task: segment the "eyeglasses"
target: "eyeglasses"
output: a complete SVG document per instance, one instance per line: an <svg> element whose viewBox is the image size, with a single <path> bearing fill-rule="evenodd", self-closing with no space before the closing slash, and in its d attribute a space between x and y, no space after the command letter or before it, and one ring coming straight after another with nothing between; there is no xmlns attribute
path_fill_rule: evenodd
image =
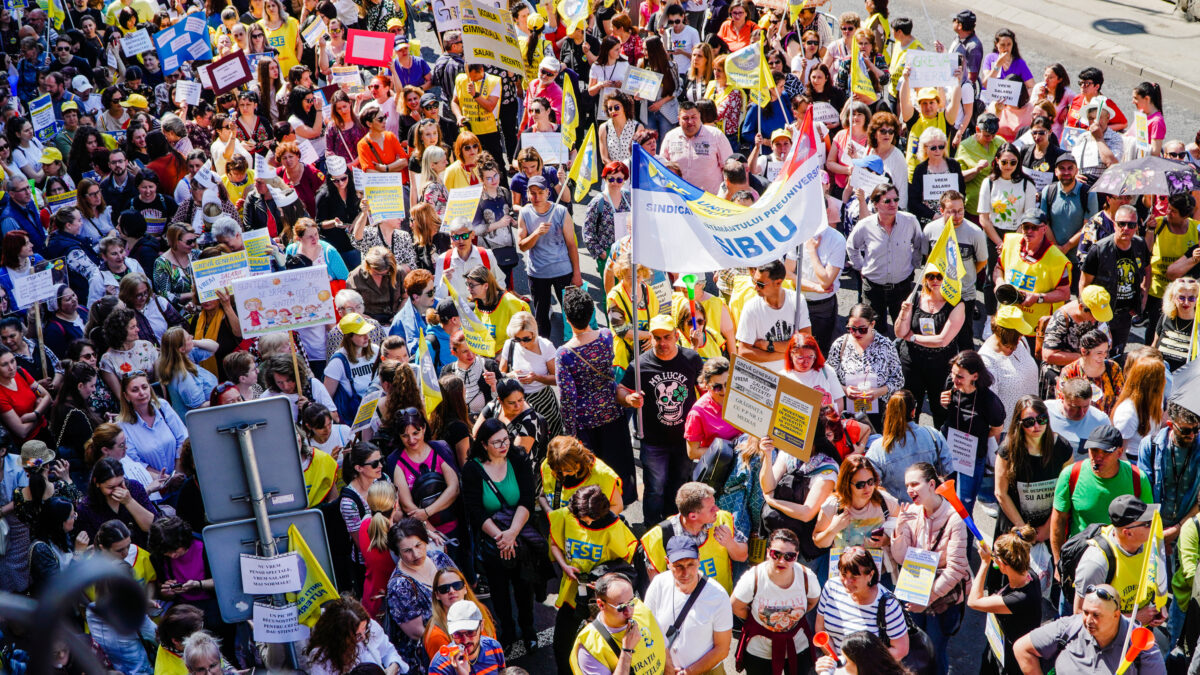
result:
<svg viewBox="0 0 1200 675"><path fill-rule="evenodd" d="M493 448L500 449L510 446L511 440L506 436L499 439L493 440L488 440L488 445Z"/></svg>
<svg viewBox="0 0 1200 675"><path fill-rule="evenodd" d="M878 483L877 478L872 478L864 481L856 481L852 483L853 488L860 490L869 487L876 487Z"/></svg>
<svg viewBox="0 0 1200 675"><path fill-rule="evenodd" d="M1030 417L1021 419L1021 426L1026 429L1030 429L1034 426L1044 426L1048 424L1049 420L1048 415L1044 414L1039 414L1034 417Z"/></svg>
<svg viewBox="0 0 1200 675"><path fill-rule="evenodd" d="M671 25L679 25L683 24L683 20L672 20L668 22Z"/></svg>
<svg viewBox="0 0 1200 675"><path fill-rule="evenodd" d="M471 232L466 232L468 233L454 234L450 235L450 238L454 241L468 241L471 237Z"/></svg>
<svg viewBox="0 0 1200 675"><path fill-rule="evenodd" d="M1086 86L1095 86L1096 83L1094 81L1090 80L1080 79L1079 83L1081 87Z"/></svg>
<svg viewBox="0 0 1200 675"><path fill-rule="evenodd" d="M377 459L370 462L366 462L360 465L361 466L372 468L379 468L382 463L382 459Z"/></svg>
<svg viewBox="0 0 1200 675"><path fill-rule="evenodd" d="M609 183L622 184L625 180L623 176L611 176L606 179Z"/></svg>
<svg viewBox="0 0 1200 675"><path fill-rule="evenodd" d="M1046 130L1038 129L1032 129L1029 133L1033 136L1044 136L1050 133Z"/></svg>
<svg viewBox="0 0 1200 675"><path fill-rule="evenodd" d="M733 10L728 14L731 16L743 16L747 13L743 10Z"/></svg>
<svg viewBox="0 0 1200 675"><path fill-rule="evenodd" d="M798 557L798 552L794 551L785 552L775 549L768 549L767 554L774 560L783 560L787 562L794 562Z"/></svg>
<svg viewBox="0 0 1200 675"><path fill-rule="evenodd" d="M452 638L459 641L464 640L474 639L478 633L477 629L472 630L465 630L457 631L452 634Z"/></svg>
<svg viewBox="0 0 1200 675"><path fill-rule="evenodd" d="M1135 229L1139 226L1137 221L1116 221L1115 224L1116 226L1128 229Z"/></svg>
<svg viewBox="0 0 1200 675"><path fill-rule="evenodd" d="M819 46L820 44L819 40L807 40L803 43L808 46Z"/></svg>
<svg viewBox="0 0 1200 675"><path fill-rule="evenodd" d="M725 383L713 383L709 385L709 389L713 391L723 391L727 388Z"/></svg>
<svg viewBox="0 0 1200 675"><path fill-rule="evenodd" d="M438 585L436 591L440 594L445 594L454 591L459 591L463 590L465 586L465 582L461 580Z"/></svg>
<svg viewBox="0 0 1200 675"><path fill-rule="evenodd" d="M56 47L55 51L58 52L69 52L71 51L70 47Z"/></svg>
<svg viewBox="0 0 1200 675"><path fill-rule="evenodd" d="M999 160L999 165L1004 166L1015 166L1019 164L1019 160Z"/></svg>
<svg viewBox="0 0 1200 675"><path fill-rule="evenodd" d="M82 196L87 197L100 197L100 190L89 190L86 194ZM9 146L0 147L1 150Z"/></svg>

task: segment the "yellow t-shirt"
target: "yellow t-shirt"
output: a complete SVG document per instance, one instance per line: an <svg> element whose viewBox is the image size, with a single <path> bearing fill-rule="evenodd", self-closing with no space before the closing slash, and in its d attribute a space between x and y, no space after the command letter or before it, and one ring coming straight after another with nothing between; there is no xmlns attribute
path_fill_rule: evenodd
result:
<svg viewBox="0 0 1200 675"><path fill-rule="evenodd" d="M255 175L253 169L248 169L246 181L240 185L233 183L227 174L222 175L221 181L225 187L231 203L237 205L239 201L243 199L246 190L254 185Z"/></svg>
<svg viewBox="0 0 1200 675"><path fill-rule="evenodd" d="M494 112L489 112L476 102L474 98L467 92L467 84L470 80L468 74L464 72L458 75L455 80L454 95L463 114L467 118L469 131L477 135L494 133L499 129ZM478 96L484 98L500 95L501 83L499 77L485 73L484 78L475 84L475 90Z"/></svg>
<svg viewBox="0 0 1200 675"><path fill-rule="evenodd" d="M286 79L288 72L292 66L299 65L296 40L299 33L299 24L296 18L288 17L287 21L275 30L268 29L265 19L259 21L266 35L267 45L278 52L278 63L282 77Z"/></svg>
<svg viewBox="0 0 1200 675"><path fill-rule="evenodd" d="M1173 234L1163 217L1155 220L1155 235L1151 255L1151 277L1150 294L1158 299L1162 297L1168 284L1167 269L1171 264L1184 255L1191 246L1196 245L1199 239L1200 222L1190 218L1183 234Z"/></svg>
<svg viewBox="0 0 1200 675"><path fill-rule="evenodd" d="M512 316L521 311L530 312L529 305L522 299L509 292L505 291L495 309L489 312L483 310L476 306L475 312L480 321L487 327L494 340L496 350L500 349L508 338L507 328Z"/></svg>
<svg viewBox="0 0 1200 675"><path fill-rule="evenodd" d="M452 189L464 187L469 187L472 183L472 174L467 171L459 161L456 161L449 165L445 171L443 181L447 189Z"/></svg>

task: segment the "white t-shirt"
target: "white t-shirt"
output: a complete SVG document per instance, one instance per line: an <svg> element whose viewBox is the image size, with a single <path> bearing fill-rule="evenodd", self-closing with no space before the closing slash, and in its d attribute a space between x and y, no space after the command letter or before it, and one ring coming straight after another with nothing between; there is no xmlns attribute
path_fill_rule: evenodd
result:
<svg viewBox="0 0 1200 675"><path fill-rule="evenodd" d="M360 396L365 395L369 390L374 377L373 366L378 349L372 344L368 353L359 360L350 359L344 349L340 349L335 353L334 357L329 359L325 367L324 376L336 380L340 386L344 386L348 389L352 386L354 393ZM349 362L351 373L347 375L345 367L345 362Z"/></svg>
<svg viewBox="0 0 1200 675"><path fill-rule="evenodd" d="M511 339L507 339L499 355L507 356L510 352L510 343L512 344L511 351L511 361L508 365L510 371L522 371L541 376L550 375L547 364L555 360L555 349L552 343L545 338L538 336L536 340L541 352L539 355L527 349L520 343L514 343ZM522 385L526 395L531 395L544 389L547 385L540 382L535 381Z"/></svg>
<svg viewBox="0 0 1200 675"><path fill-rule="evenodd" d="M844 235L827 225L821 225L812 237L819 238L816 253L822 264L844 270L846 263L846 240ZM835 296L840 287L840 273L834 277L833 290L827 293L804 291L805 302L824 300ZM816 284L816 276L811 262L806 253L802 259L802 278ZM791 259L795 259L795 250L786 256Z"/></svg>
<svg viewBox="0 0 1200 675"><path fill-rule="evenodd" d="M334 449L340 446L344 449L349 447L354 438L349 426L342 424L333 424L329 438L323 443L319 443L311 442L311 446L332 455Z"/></svg>
<svg viewBox="0 0 1200 675"><path fill-rule="evenodd" d="M1112 425L1120 431L1125 441L1124 447L1126 458L1136 462L1139 454L1139 447L1144 436L1138 433L1139 422L1137 412L1131 399L1127 399L1118 405L1114 410L1112 416ZM1160 428L1159 422L1155 419L1148 435L1153 436Z"/></svg>
<svg viewBox="0 0 1200 675"><path fill-rule="evenodd" d="M743 574L735 586L732 597L750 606L750 619L773 631L785 632L795 626L806 614L809 601L819 599L821 592L820 583L813 571L798 563L793 563L793 583L787 588L780 588L769 579L767 567L770 563L763 563L752 568ZM771 659L771 643L766 637L753 637L747 646L748 653L759 658ZM795 633L794 641L797 652L801 652L808 647L808 641L802 629ZM755 576L757 576L757 592L755 592Z"/></svg>
<svg viewBox="0 0 1200 675"><path fill-rule="evenodd" d="M797 294L794 290L782 289L784 301L779 309L772 308L761 297L755 296L746 302L740 315L736 333L736 341L750 344L763 339L775 342L783 342L789 340L794 332L810 326L807 303L801 295L800 300L800 323L795 326Z"/></svg>
<svg viewBox="0 0 1200 675"><path fill-rule="evenodd" d="M814 388L822 393L822 405L833 405L833 402L841 399L846 395L836 374L829 365L825 364L821 370L812 369L806 372L789 371L788 375L805 385Z"/></svg>
<svg viewBox="0 0 1200 675"><path fill-rule="evenodd" d="M733 626L733 617L729 597L722 586L709 578L670 646L672 662L679 668L686 668L698 661L714 646L713 636L714 632L731 631ZM677 589L672 574L658 574L646 590L645 603L654 616L664 634L674 624L687 600L688 596Z"/></svg>
<svg viewBox="0 0 1200 675"><path fill-rule="evenodd" d="M1002 178L993 181L990 176L982 180L977 207L977 213L990 215L994 228L1006 232L1016 231L1021 216L1028 210L1034 208L1037 203L1037 190L1031 179L1018 184Z"/></svg>
<svg viewBox="0 0 1200 675"><path fill-rule="evenodd" d="M686 17L682 32L677 32L670 26L664 34L667 44L664 46L668 52L676 50L685 50L689 56L676 55L672 57L676 64L678 72L681 76L686 75L690 65L690 55L693 49L700 41L700 36L696 29L686 23Z"/></svg>

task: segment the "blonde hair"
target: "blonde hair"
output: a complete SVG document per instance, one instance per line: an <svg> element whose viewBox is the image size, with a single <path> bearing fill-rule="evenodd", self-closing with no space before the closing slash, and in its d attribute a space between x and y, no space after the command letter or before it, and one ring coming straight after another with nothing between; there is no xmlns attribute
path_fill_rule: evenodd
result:
<svg viewBox="0 0 1200 675"><path fill-rule="evenodd" d="M390 514L397 505L397 491L392 481L382 480L372 484L368 490L367 497L367 504L371 514L368 526L369 550L388 552L388 533L391 527L391 521Z"/></svg>
<svg viewBox="0 0 1200 675"><path fill-rule="evenodd" d="M388 248L381 246L372 246L363 257L362 263L365 272L370 272L370 268L386 266L390 269L388 274L392 286L395 287L397 279L397 265L393 254Z"/></svg>
<svg viewBox="0 0 1200 675"><path fill-rule="evenodd" d="M616 279L623 282L630 278L631 271L633 266L631 255L627 253L621 255L612 262L613 274ZM653 275L653 271L639 263L638 268L638 279L644 282L649 280Z"/></svg>
<svg viewBox="0 0 1200 675"><path fill-rule="evenodd" d="M920 161L925 161L928 157L926 149L930 143L938 141L947 142L947 137L944 131L935 127L928 127L921 134L919 140L918 157Z"/></svg>
<svg viewBox="0 0 1200 675"><path fill-rule="evenodd" d="M1190 287L1194 293L1200 293L1200 282L1193 278L1187 277L1181 277L1169 283L1163 295L1163 299L1162 312L1169 318L1174 319L1178 318L1178 307L1176 304L1176 299L1181 292L1186 288Z"/></svg>
<svg viewBox="0 0 1200 675"><path fill-rule="evenodd" d="M519 311L511 317L506 329L506 335L512 336L521 331L530 331L537 337L537 327L535 318L529 311Z"/></svg>
<svg viewBox="0 0 1200 675"><path fill-rule="evenodd" d="M145 378L149 384L150 380L149 375L142 373L135 375L127 375L121 379L120 386L120 392L117 392L119 400L119 412L118 421L125 423L136 423L138 420L138 415L132 404L128 400L125 392L127 385L137 379ZM153 411L160 407L160 400L155 392L154 388L150 386L150 397L149 406Z"/></svg>
<svg viewBox="0 0 1200 675"><path fill-rule="evenodd" d="M180 326L175 326L167 329L161 340L161 346L156 371L161 381L165 384L169 384L177 377L182 377L186 375L196 375L198 371L196 366L188 355L182 352L182 348L186 343L189 336L186 330Z"/></svg>
<svg viewBox="0 0 1200 675"><path fill-rule="evenodd" d="M439 161L447 159L446 151L439 146L432 146L425 149L421 158L421 184L424 185L436 182L441 182L441 178L437 173L433 171L433 165Z"/></svg>

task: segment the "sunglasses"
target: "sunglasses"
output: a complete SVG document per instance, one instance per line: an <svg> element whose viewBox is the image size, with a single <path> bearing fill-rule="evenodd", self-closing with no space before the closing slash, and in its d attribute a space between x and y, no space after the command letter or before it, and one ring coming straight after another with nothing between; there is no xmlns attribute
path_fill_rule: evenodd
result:
<svg viewBox="0 0 1200 675"><path fill-rule="evenodd" d="M846 33L852 32L857 29L854 28L856 27L850 26L841 26L841 32Z"/></svg>
<svg viewBox="0 0 1200 675"><path fill-rule="evenodd" d="M1164 153L1167 157L1175 159L1186 159L1186 152L1167 152L1169 153Z"/></svg>
<svg viewBox="0 0 1200 675"><path fill-rule="evenodd" d="M606 111L610 113L617 112L621 112L624 108L621 106L606 106Z"/></svg>
<svg viewBox="0 0 1200 675"><path fill-rule="evenodd" d="M454 591L462 591L465 587L465 581L460 580L443 584L437 586L436 591L440 594L445 594Z"/></svg>
<svg viewBox="0 0 1200 675"><path fill-rule="evenodd" d="M338 177L331 177L332 182L339 184L347 183L349 181L349 177L345 175Z"/></svg>
<svg viewBox="0 0 1200 675"><path fill-rule="evenodd" d="M931 145L927 146L927 150L933 151L936 150L945 150L946 146L945 144L939 144L937 145Z"/></svg>
<svg viewBox="0 0 1200 675"><path fill-rule="evenodd" d="M892 198L880 199L878 203L889 204L893 204L898 203L898 197L894 197Z"/></svg>
<svg viewBox="0 0 1200 675"><path fill-rule="evenodd" d="M774 549L768 549L767 553L772 560L782 560L788 562L794 562L798 557L798 552L794 551L786 552Z"/></svg>
<svg viewBox="0 0 1200 675"><path fill-rule="evenodd" d="M944 278L942 274L933 273L935 274L927 274L925 277L926 280L943 281Z"/></svg>
<svg viewBox="0 0 1200 675"><path fill-rule="evenodd" d="M1098 597L1104 600L1115 603L1119 602L1116 596L1105 588L1094 584L1089 584L1085 589L1085 596L1094 594Z"/></svg>
<svg viewBox="0 0 1200 675"><path fill-rule="evenodd" d="M477 143L471 143L463 146L463 151L477 150L481 150L481 145Z"/></svg>
<svg viewBox="0 0 1200 675"><path fill-rule="evenodd" d="M668 22L671 25L679 25L683 24L683 20L672 20Z"/></svg>
<svg viewBox="0 0 1200 675"><path fill-rule="evenodd" d="M1044 136L1050 133L1046 130L1033 129L1029 133L1033 136Z"/></svg>
<svg viewBox="0 0 1200 675"><path fill-rule="evenodd" d="M612 176L606 179L610 183L623 184L624 180L625 180L623 176Z"/></svg>
<svg viewBox="0 0 1200 675"><path fill-rule="evenodd" d="M847 326L847 330L852 333L858 335L865 335L871 330L871 326Z"/></svg>
<svg viewBox="0 0 1200 675"><path fill-rule="evenodd" d="M516 342L524 344L525 343L529 343L536 339L532 336L524 337L519 337L513 336L515 337L510 338Z"/></svg>
<svg viewBox="0 0 1200 675"><path fill-rule="evenodd" d="M805 41L804 44L808 46L817 46L821 45L819 41Z"/></svg>
<svg viewBox="0 0 1200 675"><path fill-rule="evenodd" d="M142 370L135 370L130 372L123 375L121 379L127 381L139 377L147 377L147 373Z"/></svg>
<svg viewBox="0 0 1200 675"><path fill-rule="evenodd" d="M872 478L864 481L857 481L852 483L853 488L859 490L869 487L876 487L878 483L877 478Z"/></svg>
<svg viewBox="0 0 1200 675"><path fill-rule="evenodd" d="M635 598L625 603L619 604L605 603L608 604L618 613L633 612L635 608L636 598Z"/></svg>
<svg viewBox="0 0 1200 675"><path fill-rule="evenodd" d="M1176 297L1176 303L1195 303L1197 300L1197 296L1191 295L1189 296L1181 295Z"/></svg>
<svg viewBox="0 0 1200 675"><path fill-rule="evenodd" d="M714 383L709 385L709 389L713 391L723 391L727 388L725 383Z"/></svg>
<svg viewBox="0 0 1200 675"><path fill-rule="evenodd" d="M551 77L555 77L557 74L556 72L548 70L543 70L539 72L543 76Z"/></svg>
<svg viewBox="0 0 1200 675"><path fill-rule="evenodd" d="M194 238L185 239L181 241L182 244L189 247L195 246L197 244L198 238Z"/></svg>
<svg viewBox="0 0 1200 675"><path fill-rule="evenodd" d="M1024 418L1021 421L1021 426L1026 429L1030 429L1034 426L1044 426L1048 424L1049 420L1048 415L1044 414L1039 414L1034 417Z"/></svg>
<svg viewBox="0 0 1200 675"><path fill-rule="evenodd" d="M894 128L888 127L882 127L877 130L878 135L879 134L894 135L896 132Z"/></svg>
<svg viewBox="0 0 1200 675"><path fill-rule="evenodd" d="M359 466L363 466L373 468L379 468L382 463L382 459L378 459L373 461L364 463Z"/></svg>
<svg viewBox="0 0 1200 675"><path fill-rule="evenodd" d="M1177 435L1186 436L1195 436L1199 430L1200 432L1200 426L1189 426L1173 425L1173 430Z"/></svg>
<svg viewBox="0 0 1200 675"><path fill-rule="evenodd" d="M1016 166L1019 162L1016 160L1001 160L997 163L1002 166Z"/></svg>
<svg viewBox="0 0 1200 675"><path fill-rule="evenodd" d="M1116 221L1116 225L1123 228L1130 229L1137 229L1138 225L1137 221Z"/></svg>
<svg viewBox="0 0 1200 675"><path fill-rule="evenodd" d="M454 241L468 241L471 237L471 233L467 232L469 233L455 234L450 235L450 238Z"/></svg>

